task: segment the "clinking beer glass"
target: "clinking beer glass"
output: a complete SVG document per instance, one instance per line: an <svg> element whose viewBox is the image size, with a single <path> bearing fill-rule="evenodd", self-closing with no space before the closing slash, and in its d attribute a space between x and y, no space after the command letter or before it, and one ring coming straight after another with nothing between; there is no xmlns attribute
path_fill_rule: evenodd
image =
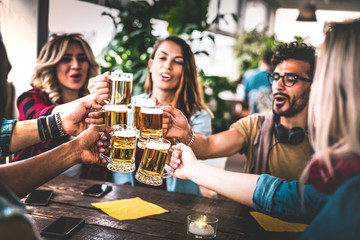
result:
<svg viewBox="0 0 360 240"><path fill-rule="evenodd" d="M123 124L127 124L128 113L130 110L127 105L121 105L107 104L109 105L104 105L102 109L103 109L104 115L104 121L105 125L111 127L115 125Z"/></svg>
<svg viewBox="0 0 360 240"><path fill-rule="evenodd" d="M172 151L170 141L160 137L149 137L146 142L145 149L141 159L140 165L135 175L136 179L141 182L149 185L158 186L163 183L163 179L171 176L171 173L164 173L165 165L167 159L169 155L169 151Z"/></svg>
<svg viewBox="0 0 360 240"><path fill-rule="evenodd" d="M141 107L155 107L156 103L157 102L153 99L149 98L141 98L137 97L139 98L133 98L134 113L133 114L133 126L135 126L139 131L140 129L140 124L141 120L140 117L141 111Z"/></svg>
<svg viewBox="0 0 360 240"><path fill-rule="evenodd" d="M145 142L149 137L162 137L163 135L162 125L163 123L163 109L159 106L142 106L140 110L141 114L140 115L140 138L139 138L141 142Z"/></svg>
<svg viewBox="0 0 360 240"><path fill-rule="evenodd" d="M108 103L111 104L120 104L129 105L131 102L132 90L133 74L131 73L123 73L119 71L116 71L111 73L109 84L109 96Z"/></svg>
<svg viewBox="0 0 360 240"><path fill-rule="evenodd" d="M107 156L100 152L100 157L105 159L109 162L107 168L112 171L124 173L131 172L135 171L135 158L136 128L128 125L122 124L118 125L113 125L114 130L111 134L110 153L110 157Z"/></svg>

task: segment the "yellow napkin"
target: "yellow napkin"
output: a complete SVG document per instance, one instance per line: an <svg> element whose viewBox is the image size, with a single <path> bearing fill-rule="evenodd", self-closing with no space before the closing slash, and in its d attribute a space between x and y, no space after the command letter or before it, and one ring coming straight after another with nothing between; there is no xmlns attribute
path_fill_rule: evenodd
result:
<svg viewBox="0 0 360 240"><path fill-rule="evenodd" d="M265 231L274 232L302 232L306 229L308 225L306 224L298 223L294 223L288 222L275 218L269 216L258 212L252 211L250 211L250 213L259 224Z"/></svg>
<svg viewBox="0 0 360 240"><path fill-rule="evenodd" d="M125 220L136 219L152 215L162 214L169 211L161 207L152 203L145 201L138 197L135 198L127 199L96 203L90 203L95 207L100 209L106 213L110 216L119 220Z"/></svg>

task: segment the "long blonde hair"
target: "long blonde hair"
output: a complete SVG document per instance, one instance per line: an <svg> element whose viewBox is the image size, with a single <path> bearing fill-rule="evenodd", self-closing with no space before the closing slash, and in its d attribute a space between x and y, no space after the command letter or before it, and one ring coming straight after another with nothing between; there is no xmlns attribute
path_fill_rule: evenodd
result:
<svg viewBox="0 0 360 240"><path fill-rule="evenodd" d="M85 96L89 93L87 87L89 78L96 76L100 74L100 68L98 63L96 62L95 57L90 46L81 36L81 34L64 34L62 35L56 35L49 41L42 48L38 58L37 63L35 67L34 72L30 80L30 85L34 88L40 89L48 93L51 101L54 103L60 103L61 99L61 92L57 78L56 71L56 66L60 61L64 55L68 47L69 43L76 43L80 45L83 49L86 55L87 59L89 63L89 70L87 74L86 82L79 91L79 97Z"/></svg>
<svg viewBox="0 0 360 240"><path fill-rule="evenodd" d="M356 19L349 21L328 23L325 27L325 40L320 50L319 57L310 96L309 126L310 137L314 150L314 158L322 158L330 173L332 173L330 158L336 155L345 155L351 153L360 154L360 80L360 19ZM307 170L305 170L303 176L305 179L307 174Z"/></svg>
<svg viewBox="0 0 360 240"><path fill-rule="evenodd" d="M196 68L194 55L189 45L182 39L178 37L174 36L170 36L159 40L155 43L153 51L150 57L152 59L154 59L156 52L161 44L166 41L170 41L176 44L181 47L184 60L183 71L178 88L176 91L171 105L181 110L188 119L199 110L205 110L213 117L211 110L205 105L203 98L203 93L200 82L198 80ZM152 92L153 84L150 71L148 70L147 77L145 81L145 92L147 93Z"/></svg>

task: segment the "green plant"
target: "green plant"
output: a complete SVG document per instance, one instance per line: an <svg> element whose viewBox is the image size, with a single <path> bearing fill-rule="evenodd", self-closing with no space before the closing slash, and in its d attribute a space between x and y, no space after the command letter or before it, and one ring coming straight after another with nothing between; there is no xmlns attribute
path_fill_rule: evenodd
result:
<svg viewBox="0 0 360 240"><path fill-rule="evenodd" d="M235 56L239 61L239 65L240 75L243 75L246 70L251 69L257 68L259 66L261 58L263 54L266 50L270 50L274 48L279 42L276 38L274 34L270 35L266 34L266 29L261 32L256 31L258 30L253 30L249 32L244 32L236 37L236 42L233 47L233 49Z"/></svg>
<svg viewBox="0 0 360 240"><path fill-rule="evenodd" d="M103 50L99 60L102 72L109 71L113 71L118 69L124 72L130 72L134 74L133 87L133 94L136 95L142 93L147 71L147 64L151 54L153 45L160 36L154 35L153 19L159 19L168 22L167 31L172 35L177 35L188 41L190 45L194 41L202 41L205 37L214 40L213 34L206 31L212 23L207 23L207 13L209 4L209 0L184 0L180 1L176 0L154 0L152 4L147 1L131 1L125 6L119 6L119 14L115 16L105 12L102 14L111 18L114 24L116 33L114 37L110 42ZM213 109L215 117L213 120L214 132L227 128L229 124L224 123L224 114L230 109L217 95L220 90L229 90L230 86L229 81L225 78L213 76L207 76L201 71L201 82L205 85L207 89L213 89L212 94L205 94L205 101L208 105L216 100L216 107ZM200 48L193 54L203 54L208 55L208 53ZM200 36L196 38L192 38L194 31L201 32ZM224 16L217 16L213 22L217 22Z"/></svg>
<svg viewBox="0 0 360 240"><path fill-rule="evenodd" d="M253 69L259 67L260 61L262 56L265 51L270 50L275 50L276 46L285 44L284 42L277 40L275 34L267 34L267 29L265 29L261 32L256 31L258 30L253 30L249 32L243 32L242 34L238 35L236 39L236 43L234 44L233 49L235 56L239 61L239 68L241 77L248 69ZM305 39L300 36L294 36L294 40L300 43L305 42Z"/></svg>
<svg viewBox="0 0 360 240"><path fill-rule="evenodd" d="M217 133L222 131L227 130L231 123L232 108L228 104L228 103L223 100L218 96L220 92L227 90L232 90L233 92L236 88L235 84L229 81L227 78L218 76L208 76L201 70L199 74L199 79L203 86L204 90L204 99L209 107L213 112L215 117L212 120L213 133Z"/></svg>

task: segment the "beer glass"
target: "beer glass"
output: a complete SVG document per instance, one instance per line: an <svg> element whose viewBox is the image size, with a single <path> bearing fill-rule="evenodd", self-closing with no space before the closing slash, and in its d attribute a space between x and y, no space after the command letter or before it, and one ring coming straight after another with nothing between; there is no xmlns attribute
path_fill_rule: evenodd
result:
<svg viewBox="0 0 360 240"><path fill-rule="evenodd" d="M124 173L131 172L135 171L135 160L136 128L123 124L113 126L114 130L111 134L110 153L109 157L102 153L100 153L100 157L105 159L109 162L107 168L112 171Z"/></svg>
<svg viewBox="0 0 360 240"><path fill-rule="evenodd" d="M117 71L111 73L109 85L109 96L108 103L111 104L122 104L129 105L131 102L132 88L133 74L129 73L124 73Z"/></svg>
<svg viewBox="0 0 360 240"><path fill-rule="evenodd" d="M127 124L127 121L129 109L127 105L119 105L109 104L103 106L104 116L104 122L107 126L111 127L115 125L122 124Z"/></svg>
<svg viewBox="0 0 360 240"><path fill-rule="evenodd" d="M140 127L140 115L141 107L153 107L156 105L156 101L154 99L146 98L133 98L134 113L133 116L133 126L135 126L139 131Z"/></svg>
<svg viewBox="0 0 360 240"><path fill-rule="evenodd" d="M151 107L147 106L142 106L140 110L140 141L144 142L150 137L162 137L163 135L162 127L163 119L163 111L160 106L155 106Z"/></svg>
<svg viewBox="0 0 360 240"><path fill-rule="evenodd" d="M147 139L144 152L141 159L140 165L135 175L135 177L138 181L149 185L158 186L163 183L163 178L167 178L171 176L171 173L164 173L165 164L169 154L169 150L171 146L171 142L163 138L151 137Z"/></svg>

